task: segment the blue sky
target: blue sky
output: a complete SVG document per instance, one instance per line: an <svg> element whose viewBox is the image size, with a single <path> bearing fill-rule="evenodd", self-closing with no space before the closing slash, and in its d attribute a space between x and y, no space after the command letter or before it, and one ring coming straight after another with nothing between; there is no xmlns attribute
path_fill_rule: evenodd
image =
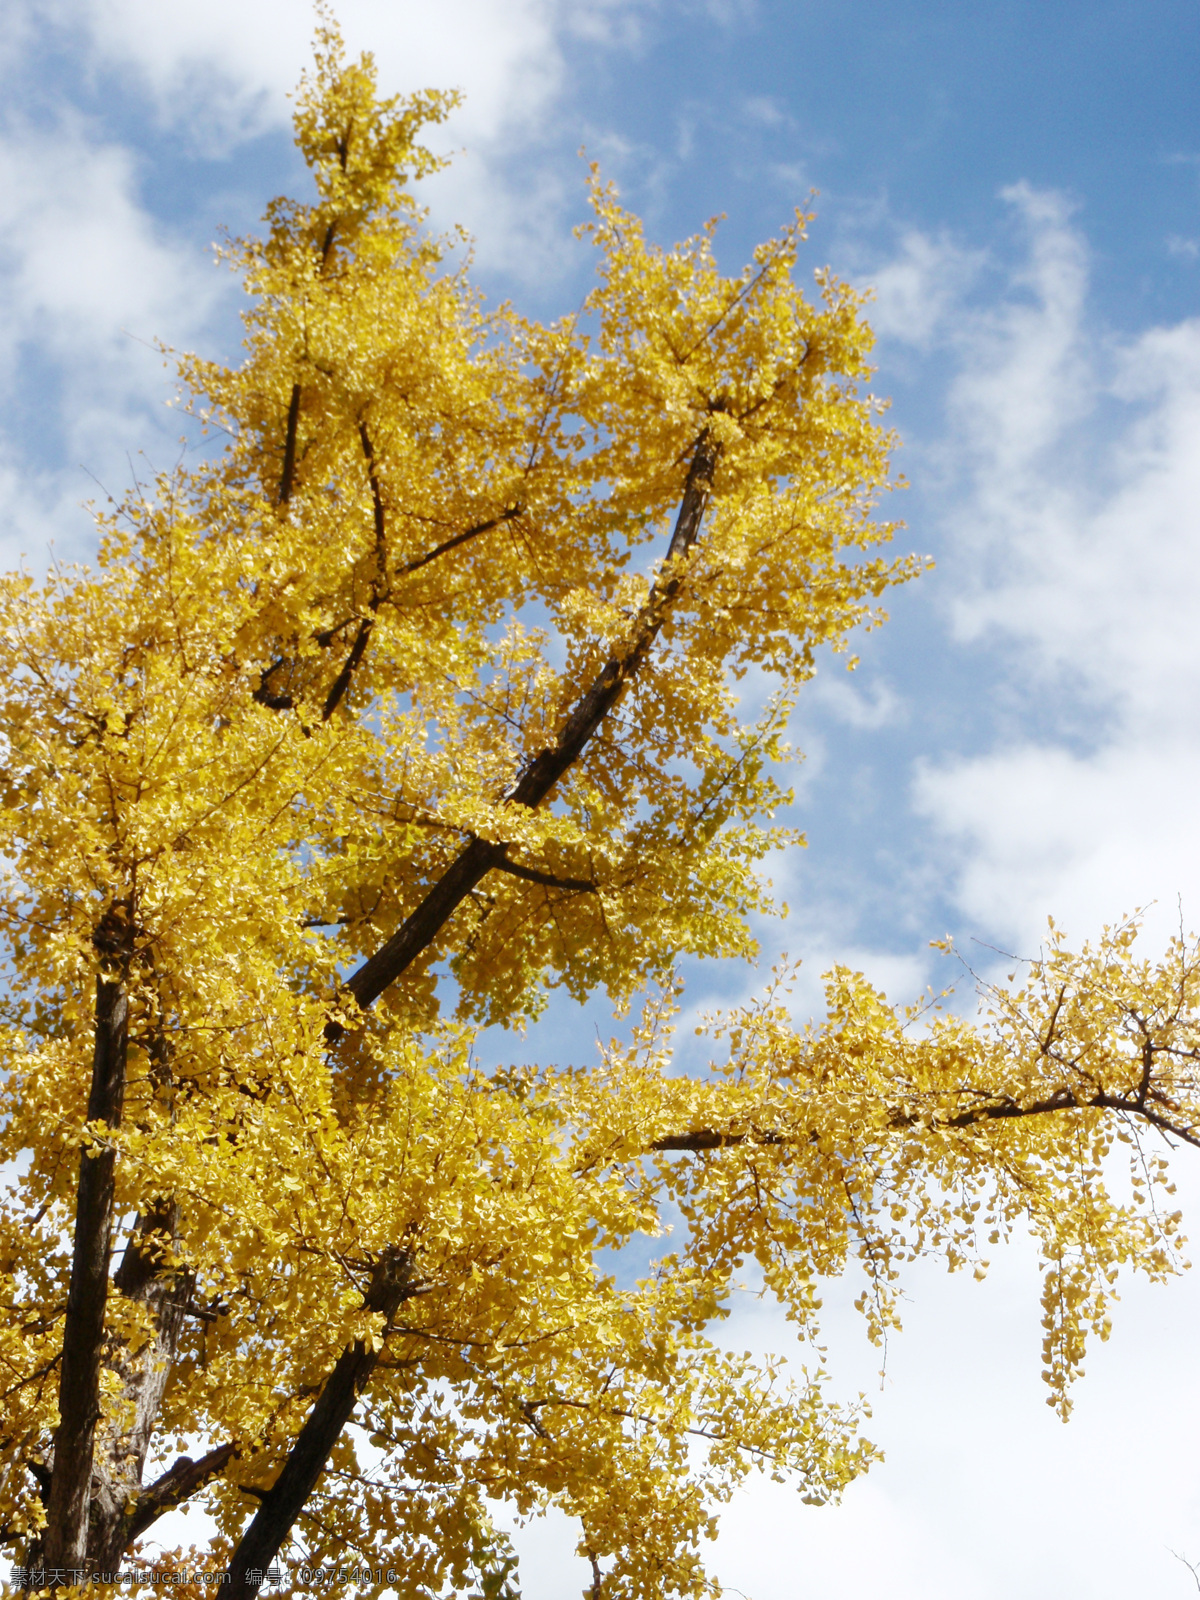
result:
<svg viewBox="0 0 1200 1600"><path fill-rule="evenodd" d="M810 849L775 865L792 916L763 932L764 950L804 957L798 1007L816 1005L819 973L834 959L861 965L898 999L943 978L927 942L944 933L1030 951L1051 911L1079 938L1144 903L1152 942L1178 917L1200 925L1200 862L1192 799L1200 779L1200 318L1200 10L1194 0L1070 3L726 0L344 0L339 10L352 48L374 47L388 86L461 85L469 98L445 136L462 157L430 189L435 224L465 223L475 236L480 282L541 316L576 305L591 267L570 229L583 213L583 145L665 243L724 212L718 253L730 270L817 188L809 258L877 290L878 380L901 436L907 546L936 556L936 572L895 599L890 626L862 642L860 671L823 670L795 720L806 751L796 810ZM312 19L304 0L9 0L0 27L0 541L5 561L86 554L92 534L79 502L127 482L132 463L173 461L179 424L162 411L171 385L152 340L234 356L238 295L205 254L220 224L248 230L271 195L299 182L285 96L305 61ZM1035 1263L1016 1250L983 1286L917 1274L905 1336L893 1342L884 1389L838 1294L832 1295L831 1362L841 1388L870 1388L888 1461L833 1511L811 1511L774 1487L749 1490L730 1510L715 1563L727 1583L757 1600L1066 1597L1186 1596L1194 1583L1171 1549L1200 1561L1200 1483L1191 1449L1200 1401L1191 1342L1200 1306L1195 1282L1130 1292L1112 1341L1092 1361L1069 1429L1054 1422L1040 1395ZM552 1525L527 1537L530 1600L576 1591L567 1530ZM785 1347L786 1330L753 1300L736 1316L735 1341ZM692 973L691 998L744 992L745 973ZM560 1015L529 1049L556 1053L578 1024ZM1200 1177L1180 1163L1181 1187L1196 1216Z"/></svg>

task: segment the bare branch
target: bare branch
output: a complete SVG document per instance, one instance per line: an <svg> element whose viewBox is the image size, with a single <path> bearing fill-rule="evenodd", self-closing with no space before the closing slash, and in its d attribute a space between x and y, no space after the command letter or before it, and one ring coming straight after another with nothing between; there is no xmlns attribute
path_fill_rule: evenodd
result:
<svg viewBox="0 0 1200 1600"><path fill-rule="evenodd" d="M124 1531L124 1547L138 1538L164 1514L184 1502L222 1472L239 1451L236 1442L229 1442L216 1448L197 1460L185 1455L178 1458L168 1470L140 1494Z"/></svg>
<svg viewBox="0 0 1200 1600"><path fill-rule="evenodd" d="M519 505L507 509L498 516L473 526L452 536L431 550L399 567L395 576L407 576L461 545L514 519L522 514L522 509Z"/></svg>
<svg viewBox="0 0 1200 1600"><path fill-rule="evenodd" d="M1169 1553L1187 1567L1192 1576L1198 1591L1200 1591L1200 1569L1181 1554L1173 1550L1169 1550Z"/></svg>
<svg viewBox="0 0 1200 1600"><path fill-rule="evenodd" d="M520 879L548 887L590 893L598 893L597 884L589 880L562 877L503 858L495 863L496 870Z"/></svg>

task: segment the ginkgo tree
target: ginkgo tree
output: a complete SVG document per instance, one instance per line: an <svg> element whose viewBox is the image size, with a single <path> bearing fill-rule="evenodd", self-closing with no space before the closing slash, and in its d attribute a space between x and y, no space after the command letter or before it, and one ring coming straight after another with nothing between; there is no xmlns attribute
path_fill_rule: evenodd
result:
<svg viewBox="0 0 1200 1600"><path fill-rule="evenodd" d="M161 1562L148 1587L251 1594L281 1552L295 1590L313 1587L296 1565L371 1568L370 1586L409 1597L511 1592L516 1580L488 1508L525 1518L554 1505L576 1520L595 1600L719 1594L700 1557L720 1504L750 1471L792 1480L811 1502L832 1498L874 1458L856 1409L828 1398L820 1359L802 1376L725 1350L718 1333L740 1273L753 1270L815 1350L822 1280L857 1261L872 1334L893 1323L902 1265L929 1251L970 1263L1015 1228L1032 1228L1044 1257L1045 1374L1060 1408L1124 1263L1161 1277L1180 1265L1165 1157L1141 1132L1199 1144L1200 955L1180 941L1156 965L1138 959L1130 925L1075 955L1060 942L969 1022L921 1008L899 1012L852 972L830 975L828 1020L798 1029L781 990L711 1023L708 1070L675 1071L670 1039L680 957L752 957L751 915L772 910L766 858L797 839L780 824L788 715L818 655L882 619L879 598L923 563L882 553L892 529L874 518L892 443L866 385L871 338L858 293L822 272L811 300L793 282L803 216L730 279L714 263L711 230L663 252L598 178L591 189L598 282L578 315L546 327L483 303L453 247L429 235L413 187L439 164L419 136L453 108L452 95L380 98L370 57L349 63L325 13L294 120L316 197L271 204L263 236L228 247L250 298L241 366L181 361L185 399L219 446L199 468L165 475L102 518L98 567L3 581L1 915L7 944L0 1121L0 1527L27 1589L110 1584L164 1512L202 1504L216 1531L208 1548ZM534 1023L555 985L579 1000L601 990L642 1020L592 1066L484 1068L472 1046L479 1025ZM1125 1141L1134 1167L1128 1195L1109 1193L1112 1146Z"/></svg>

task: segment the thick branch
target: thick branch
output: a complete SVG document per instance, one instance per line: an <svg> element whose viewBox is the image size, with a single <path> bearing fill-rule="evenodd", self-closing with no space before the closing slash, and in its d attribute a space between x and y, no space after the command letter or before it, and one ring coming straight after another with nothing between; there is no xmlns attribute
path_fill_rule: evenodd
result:
<svg viewBox="0 0 1200 1600"><path fill-rule="evenodd" d="M164 1514L184 1502L222 1472L227 1464L237 1453L237 1444L230 1442L216 1448L197 1460L185 1455L178 1458L166 1472L140 1494L124 1530L124 1549L138 1538Z"/></svg>
<svg viewBox="0 0 1200 1600"><path fill-rule="evenodd" d="M353 644L345 662L330 689L322 713L322 721L328 721L344 696L365 652L374 624L374 615L362 618Z"/></svg>
<svg viewBox="0 0 1200 1600"><path fill-rule="evenodd" d="M359 421L359 434L368 467L368 477L372 493L374 522L377 554L381 553L385 547L386 537L386 520L380 485L376 469L374 448L365 421Z"/></svg>
<svg viewBox="0 0 1200 1600"><path fill-rule="evenodd" d="M1110 1110L1141 1118L1153 1127L1200 1149L1200 1133L1148 1107L1139 1094L1136 1098L1100 1092L1086 1099L1078 1098L1063 1089L1044 1099L1024 1104L1008 1098L994 1100L951 1115L923 1117L912 1113L893 1113L886 1126L891 1132L920 1127L965 1130L992 1121L1009 1120L1079 1110ZM745 1145L775 1146L805 1142L812 1136L802 1129L790 1134L768 1129L735 1132L704 1128L662 1136L645 1147L650 1152L696 1153Z"/></svg>
<svg viewBox="0 0 1200 1600"><path fill-rule="evenodd" d="M286 693L277 693L270 688L270 681L275 672L282 667L290 665L286 658L280 658L260 673L259 684L254 690L252 696L254 700L272 710L288 710L293 708L295 702L293 697Z"/></svg>
<svg viewBox="0 0 1200 1600"><path fill-rule="evenodd" d="M710 1150L735 1147L748 1143L767 1146L777 1146L790 1142L787 1136L770 1130L741 1133L722 1132L711 1129L701 1129L675 1135L668 1135L652 1142L647 1148L654 1152L669 1152L698 1153Z"/></svg>
<svg viewBox="0 0 1200 1600"><path fill-rule="evenodd" d="M397 569L396 576L400 577L407 576L461 545L521 515L521 506L515 506L505 510L501 515L461 531L419 557L414 558Z"/></svg>
<svg viewBox="0 0 1200 1600"><path fill-rule="evenodd" d="M503 858L494 863L497 870L520 879L547 887L581 892L594 893L598 892L596 884L589 880L559 876Z"/></svg>
<svg viewBox="0 0 1200 1600"><path fill-rule="evenodd" d="M129 1299L139 1299L147 1285L159 1274L162 1264L164 1246L175 1238L178 1226L179 1210L177 1202L170 1198L161 1198L139 1217L128 1238L121 1262L113 1278L114 1287Z"/></svg>
<svg viewBox="0 0 1200 1600"><path fill-rule="evenodd" d="M55 1433L54 1460L43 1549L47 1569L82 1570L86 1559L89 1496L99 1409L99 1381L102 1361L110 1250L112 1244L115 1151L96 1145L81 1150L70 1284L64 1329L59 1396L59 1425ZM96 983L94 1058L87 1121L120 1127L126 1079L128 999L127 984L134 932L128 905L114 904L99 924L94 940L102 960Z"/></svg>
<svg viewBox="0 0 1200 1600"><path fill-rule="evenodd" d="M287 504L292 493L295 465L297 432L301 398L301 386L298 382L293 385L288 412L283 465L278 500L281 506Z"/></svg>
<svg viewBox="0 0 1200 1600"><path fill-rule="evenodd" d="M374 447L365 421L359 421L359 432L367 467L373 507L376 570L372 582L369 602L370 614L362 618L350 652L328 693L322 713L322 721L328 721L348 690L354 674L363 657L373 629L386 575L387 525L381 487L376 468Z"/></svg>
<svg viewBox="0 0 1200 1600"><path fill-rule="evenodd" d="M221 1587L224 1600L242 1600L256 1593L262 1574L270 1566L325 1469L326 1461L379 1360L380 1348L359 1340L344 1350L299 1433L280 1474L237 1546L231 1561L229 1584ZM364 1301L366 1310L384 1314L385 1332L400 1305L410 1294L411 1259L400 1251L378 1263Z"/></svg>
<svg viewBox="0 0 1200 1600"><path fill-rule="evenodd" d="M696 443L673 536L667 554L667 576L654 586L629 635L626 649L608 662L572 710L554 742L529 762L508 797L511 803L533 809L539 806L562 776L570 769L644 662L683 580L675 564L694 547L711 491L712 479L720 448L706 428ZM389 941L355 972L345 986L361 1008L369 1007L431 943L456 909L485 875L505 858L509 845L476 839L466 847ZM332 1023L326 1033L333 1043L342 1031Z"/></svg>

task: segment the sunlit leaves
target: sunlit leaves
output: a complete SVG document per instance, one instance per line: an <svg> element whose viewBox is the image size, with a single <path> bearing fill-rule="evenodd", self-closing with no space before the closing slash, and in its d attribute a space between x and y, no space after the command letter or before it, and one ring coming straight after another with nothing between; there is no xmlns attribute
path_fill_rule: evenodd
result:
<svg viewBox="0 0 1200 1600"><path fill-rule="evenodd" d="M749 1471L791 1479L812 1502L831 1498L872 1459L855 1410L830 1399L816 1344L808 1374L729 1355L712 1334L749 1269L815 1342L823 1279L858 1262L869 1331L894 1324L902 1267L925 1252L963 1265L1018 1226L1032 1225L1046 1262L1046 1368L1058 1405L1091 1331L1105 1332L1116 1269L1174 1270L1177 1217L1159 1207L1166 1169L1138 1143L1129 1201L1108 1195L1111 1144L1147 1121L1195 1139L1195 954L1178 946L1158 968L1137 963L1126 928L1077 959L1058 946L977 1025L896 1012L854 973L831 976L827 1024L798 1030L779 993L714 1028L729 1054L695 1077L674 1072L667 1038L679 956L753 956L750 915L773 909L763 860L798 837L775 819L788 800L786 719L821 653L881 620L879 597L922 565L880 554L893 529L873 519L892 444L865 384L871 340L856 293L823 273L812 301L795 284L804 217L730 279L715 266L712 228L666 252L597 177L591 190L599 282L578 315L545 327L482 304L457 241L431 240L410 184L437 164L418 139L454 97L380 100L370 59L349 65L327 20L295 120L316 197L271 205L265 237L228 246L249 295L245 359L236 370L184 357L184 400L211 427L212 460L160 481L102 519L99 568L0 584L1 920L8 951L0 1152L14 1176L0 1219L0 1519L17 1545L42 1519L80 1147L115 1149L120 1215L179 1214L153 1247L186 1312L153 1433L152 1466L200 1441L236 1447L206 1491L224 1561L347 1347L380 1353L368 1392L294 1532L311 1561L403 1568L411 1596L511 1591L509 1557L489 1524L489 1500L528 1516L553 1503L574 1516L605 1600L715 1593L699 1558L717 1509ZM614 1045L595 1065L481 1070L470 1025L535 1019L551 986L647 1006L629 1049ZM96 927L118 904L135 932L128 988L131 1044L122 1127L87 1122ZM506 848L367 1016L342 986L476 840ZM634 665L614 706L544 801L517 804L518 783L610 662ZM111 1436L132 1416L131 1376L152 1346L152 1312L113 1289L102 1400ZM698 539L666 556L690 468L703 457L713 478ZM374 1267L402 1253L410 1290L391 1326L363 1299Z"/></svg>

